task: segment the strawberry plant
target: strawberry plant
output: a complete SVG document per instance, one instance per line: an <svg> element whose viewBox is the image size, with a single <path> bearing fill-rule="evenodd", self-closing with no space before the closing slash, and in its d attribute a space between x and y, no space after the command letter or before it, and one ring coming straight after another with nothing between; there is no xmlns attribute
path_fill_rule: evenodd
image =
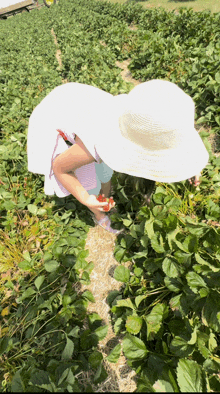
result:
<svg viewBox="0 0 220 394"><path fill-rule="evenodd" d="M163 10L148 10L140 16L139 22L138 39L138 43L134 51L129 68L135 78L139 78L143 81L151 79L165 79L175 83L193 98L196 104L196 114L197 120L201 123L212 126L214 131L218 132L220 124L218 106L218 94L220 83L220 75L218 71L219 47L219 14L211 15L209 11L198 12L194 12L190 9L181 8L177 14Z"/></svg>

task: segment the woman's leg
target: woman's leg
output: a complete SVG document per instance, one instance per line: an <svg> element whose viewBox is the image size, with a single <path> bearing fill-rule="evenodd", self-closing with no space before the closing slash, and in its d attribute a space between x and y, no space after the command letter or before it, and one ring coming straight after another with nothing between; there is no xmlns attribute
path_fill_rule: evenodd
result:
<svg viewBox="0 0 220 394"><path fill-rule="evenodd" d="M95 164L97 177L101 183L101 187L100 194L104 194L105 197L108 198L111 196L111 178L113 174L113 170L107 166L103 161L101 164Z"/></svg>

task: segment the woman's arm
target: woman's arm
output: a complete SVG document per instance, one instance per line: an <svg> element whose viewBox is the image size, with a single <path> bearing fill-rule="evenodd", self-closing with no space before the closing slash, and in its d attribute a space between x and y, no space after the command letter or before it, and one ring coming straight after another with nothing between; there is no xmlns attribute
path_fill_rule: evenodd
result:
<svg viewBox="0 0 220 394"><path fill-rule="evenodd" d="M80 202L84 205L86 205L86 202L90 195L88 193L81 184L78 180L74 174L74 171L84 165L89 164L95 161L94 157L90 153L85 146L82 141L78 138L76 143L71 147L61 154L54 160L53 165L53 171L55 176L68 191Z"/></svg>

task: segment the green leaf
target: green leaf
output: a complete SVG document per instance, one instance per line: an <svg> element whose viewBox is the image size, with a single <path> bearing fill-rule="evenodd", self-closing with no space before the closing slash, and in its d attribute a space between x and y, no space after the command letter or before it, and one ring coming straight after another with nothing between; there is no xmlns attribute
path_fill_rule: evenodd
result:
<svg viewBox="0 0 220 394"><path fill-rule="evenodd" d="M183 286L183 283L180 278L175 278L167 277L167 276L164 278L164 282L167 288L173 292L179 292Z"/></svg>
<svg viewBox="0 0 220 394"><path fill-rule="evenodd" d="M164 222L165 226L166 232L167 233L173 234L175 230L176 233L177 231L178 233L179 229L177 229L177 225L178 219L177 221L177 216L173 215L174 214L169 214L169 216L165 218Z"/></svg>
<svg viewBox="0 0 220 394"><path fill-rule="evenodd" d="M197 341L197 330L198 332L197 327L195 327L192 333L191 338L188 342L189 345L194 345Z"/></svg>
<svg viewBox="0 0 220 394"><path fill-rule="evenodd" d="M98 337L99 341L103 340L106 336L108 331L108 325L103 325L105 326L98 327L94 332L94 334Z"/></svg>
<svg viewBox="0 0 220 394"><path fill-rule="evenodd" d="M45 262L51 260L52 260L53 255L51 253L46 251L43 257L44 261Z"/></svg>
<svg viewBox="0 0 220 394"><path fill-rule="evenodd" d="M187 282L190 288L194 293L198 293L198 292L201 287L206 288L207 286L205 282L200 275L199 275L192 271L191 271L186 274L186 276Z"/></svg>
<svg viewBox="0 0 220 394"><path fill-rule="evenodd" d="M116 319L114 326L114 331L117 336L119 334L121 330L124 325L124 319L120 317Z"/></svg>
<svg viewBox="0 0 220 394"><path fill-rule="evenodd" d="M36 294L36 290L35 290L31 287L30 287L22 293L21 297L17 298L17 302L19 302L19 303L25 299L32 296L32 295Z"/></svg>
<svg viewBox="0 0 220 394"><path fill-rule="evenodd" d="M91 348L93 345L96 346L97 346L98 341L97 336L96 338L93 334L93 338L90 329L87 329L81 334L80 339L80 343L83 350L87 350Z"/></svg>
<svg viewBox="0 0 220 394"><path fill-rule="evenodd" d="M205 260L197 253L195 255L196 262L197 260L198 264L200 264L199 268L198 266L194 266L194 270L196 270L198 272L203 272L204 270L204 266L209 267L211 271L215 272L219 272L220 271L220 267L216 267Z"/></svg>
<svg viewBox="0 0 220 394"><path fill-rule="evenodd" d="M143 321L141 317L135 316L128 316L126 322L126 329L129 333L134 334L134 335L139 333L141 329Z"/></svg>
<svg viewBox="0 0 220 394"><path fill-rule="evenodd" d="M35 216L36 216L38 211L38 207L37 206L33 204L29 204L28 207L29 212L33 214Z"/></svg>
<svg viewBox="0 0 220 394"><path fill-rule="evenodd" d="M145 250L141 252L138 252L137 254L139 257L139 253L144 253L142 252L146 253L144 255L145 258L147 255L147 247L149 243L149 239L147 235L143 235L140 239L141 246L142 245L145 249ZM135 256L136 258L136 253ZM142 256L143 258L143 255Z"/></svg>
<svg viewBox="0 0 220 394"><path fill-rule="evenodd" d="M186 316L188 314L189 308L187 301L187 299L184 293L180 293L182 294L179 294L170 299L170 302L169 302L171 310L174 311L176 310L180 312L182 316Z"/></svg>
<svg viewBox="0 0 220 394"><path fill-rule="evenodd" d="M173 247L173 243L179 242L176 240L176 236L179 232L179 229L177 228L167 234L167 238L169 246L172 251Z"/></svg>
<svg viewBox="0 0 220 394"><path fill-rule="evenodd" d="M11 386L11 392L23 392L27 391L25 389L24 381L23 383L20 373L20 370L18 370L15 374L12 379Z"/></svg>
<svg viewBox="0 0 220 394"><path fill-rule="evenodd" d="M32 375L30 380L32 384L36 385L40 385L39 386L43 384L50 384L50 381L49 376L47 372L42 370L36 370L38 371L34 371L33 375Z"/></svg>
<svg viewBox="0 0 220 394"><path fill-rule="evenodd" d="M62 298L62 305L65 307L71 304L72 303L72 299L68 294L64 294Z"/></svg>
<svg viewBox="0 0 220 394"><path fill-rule="evenodd" d="M38 291L39 291L40 288L44 281L45 277L45 275L44 275L37 277L34 282L35 285Z"/></svg>
<svg viewBox="0 0 220 394"><path fill-rule="evenodd" d="M209 230L209 226L207 224L203 223L196 223L192 220L189 218L186 219L187 226L186 226L190 233L195 236L200 237L206 234Z"/></svg>
<svg viewBox="0 0 220 394"><path fill-rule="evenodd" d="M42 216L46 214L47 212L47 210L43 208L40 208L39 210L38 208L37 215Z"/></svg>
<svg viewBox="0 0 220 394"><path fill-rule="evenodd" d="M112 363L117 363L118 360L120 356L121 352L121 345L120 343L116 345L109 354L106 358L106 360L107 360Z"/></svg>
<svg viewBox="0 0 220 394"><path fill-rule="evenodd" d="M122 262L126 252L126 250L119 245L118 244L115 248L114 252L114 256L117 261Z"/></svg>
<svg viewBox="0 0 220 394"><path fill-rule="evenodd" d="M72 356L74 349L74 344L72 340L71 340L67 337L66 339L67 341L64 349L61 355L61 359L64 360L68 360L72 358Z"/></svg>
<svg viewBox="0 0 220 394"><path fill-rule="evenodd" d="M97 384L103 382L108 376L108 375L102 363L101 363L98 368L94 377L94 383Z"/></svg>
<svg viewBox="0 0 220 394"><path fill-rule="evenodd" d="M72 215L72 212L70 211L65 213L64 213L60 219L60 220L64 220L68 218Z"/></svg>
<svg viewBox="0 0 220 394"><path fill-rule="evenodd" d="M29 262L25 260L21 261L19 264L18 262L18 266L20 269L28 271L29 270L32 268L32 264Z"/></svg>
<svg viewBox="0 0 220 394"><path fill-rule="evenodd" d="M142 373L141 371L141 376L138 378L137 383L137 391L135 392L145 392L149 393L151 392L155 392L155 390L152 385L151 380L149 377L148 370L147 372L143 371Z"/></svg>
<svg viewBox="0 0 220 394"><path fill-rule="evenodd" d="M174 259L166 257L163 262L162 267L164 272L167 276L172 278L176 278L180 275L181 271L181 267L180 266Z"/></svg>
<svg viewBox="0 0 220 394"><path fill-rule="evenodd" d="M209 349L211 352L214 352L217 346L217 342L214 334L211 332L210 334L208 343Z"/></svg>
<svg viewBox="0 0 220 394"><path fill-rule="evenodd" d="M151 311L145 318L145 320L147 324L147 339L150 340L154 339L155 334L158 332L162 324L163 319L167 317L168 313L168 307L164 304L159 303L153 307Z"/></svg>
<svg viewBox="0 0 220 394"><path fill-rule="evenodd" d="M140 304L147 296L146 294L142 294L144 295L139 295L135 297L135 304L137 308L138 308Z"/></svg>
<svg viewBox="0 0 220 394"><path fill-rule="evenodd" d="M187 268L189 268L191 265L191 259L192 261L191 254L189 253L184 253L184 252L180 250L176 250L178 251L175 251L174 255L175 259L179 262L178 263L186 267Z"/></svg>
<svg viewBox="0 0 220 394"><path fill-rule="evenodd" d="M178 363L177 370L177 379L179 387L181 392L202 392L207 391L204 386L205 386L203 377L202 372L201 366L196 363L195 361L186 359L180 359Z"/></svg>
<svg viewBox="0 0 220 394"><path fill-rule="evenodd" d="M188 248L185 247L187 246L185 246L179 241L175 238L173 239L172 237L172 239L180 250L182 250L182 251L187 253L188 252Z"/></svg>
<svg viewBox="0 0 220 394"><path fill-rule="evenodd" d="M46 261L44 264L45 270L48 272L53 272L57 270L60 265L60 263L59 263L55 260L49 260L51 261Z"/></svg>
<svg viewBox="0 0 220 394"><path fill-rule="evenodd" d="M23 252L24 259L30 263L31 261L31 257L28 251L24 251L26 252Z"/></svg>
<svg viewBox="0 0 220 394"><path fill-rule="evenodd" d="M148 253L148 251L146 250L143 251L135 253L134 257L133 255L134 260L141 259L139 258L147 257Z"/></svg>
<svg viewBox="0 0 220 394"><path fill-rule="evenodd" d="M207 298L204 306L202 310L202 321L205 326L209 327L215 331L220 333L220 319L219 315L220 307L220 298L218 293L213 291L213 292L209 294Z"/></svg>
<svg viewBox="0 0 220 394"><path fill-rule="evenodd" d="M9 338L5 336L2 338L0 338L0 355L2 354L7 350L9 342Z"/></svg>
<svg viewBox="0 0 220 394"><path fill-rule="evenodd" d="M176 357L187 357L192 354L195 349L193 345L189 345L188 342L188 340L183 338L184 337L176 336L172 341L170 345L170 349Z"/></svg>
<svg viewBox="0 0 220 394"><path fill-rule="evenodd" d="M129 227L132 223L132 220L128 219L123 219L123 224L125 227Z"/></svg>
<svg viewBox="0 0 220 394"><path fill-rule="evenodd" d="M93 368L97 368L99 366L103 359L103 355L98 350L94 350L92 354L90 355L88 360L92 367Z"/></svg>
<svg viewBox="0 0 220 394"><path fill-rule="evenodd" d="M75 390L73 390L73 384L74 386L76 382L76 390L77 392L78 388L78 387L75 376L74 377L73 373L69 367L68 372L68 374L66 378L66 382L70 385L72 386L67 386L67 390L68 389L74 391L75 391ZM74 388L75 389L75 386Z"/></svg>
<svg viewBox="0 0 220 394"><path fill-rule="evenodd" d="M130 278L130 273L129 269L122 265L117 266L114 272L114 279L120 282L128 282Z"/></svg>
<svg viewBox="0 0 220 394"><path fill-rule="evenodd" d="M206 372L214 374L212 373L218 373L219 371L219 363L214 361L209 358L208 360L207 358L203 364L203 367Z"/></svg>
<svg viewBox="0 0 220 394"><path fill-rule="evenodd" d="M179 196L179 198L173 197L172 199L167 202L166 206L170 208L171 210L175 212L179 210L180 206L182 205L182 201L181 200Z"/></svg>
<svg viewBox="0 0 220 394"><path fill-rule="evenodd" d="M82 293L82 297L88 300L89 300L89 301L94 303L95 301L95 299L92 293L88 290L87 290Z"/></svg>
<svg viewBox="0 0 220 394"><path fill-rule="evenodd" d="M219 205L215 204L214 201L210 200L209 199L207 203L208 209L208 216L206 213L206 217L208 218L215 219L217 218L218 220L220 217L220 209Z"/></svg>
<svg viewBox="0 0 220 394"><path fill-rule="evenodd" d="M217 72L215 75L215 79L218 84L220 84L220 72Z"/></svg>
<svg viewBox="0 0 220 394"><path fill-rule="evenodd" d="M154 383L153 388L155 391L156 392L174 392L172 385L168 382L164 380L158 380Z"/></svg>
<svg viewBox="0 0 220 394"><path fill-rule="evenodd" d="M202 332L198 330L197 333L197 344L199 352L200 352L205 359L206 359L210 358L211 354L209 350L206 346L207 345L209 336L203 332Z"/></svg>
<svg viewBox="0 0 220 394"><path fill-rule="evenodd" d="M165 252L164 245L164 241L162 235L159 233L155 233L151 238L151 245L154 250L158 253L163 253Z"/></svg>
<svg viewBox="0 0 220 394"><path fill-rule="evenodd" d="M91 331L93 331L97 328L101 326L102 318L96 313L92 313L87 316L88 320L89 327Z"/></svg>
<svg viewBox="0 0 220 394"><path fill-rule="evenodd" d="M188 235L185 239L183 243L183 246L187 252L192 253L196 253L198 248L198 239L197 237L192 235Z"/></svg>
<svg viewBox="0 0 220 394"><path fill-rule="evenodd" d="M74 326L74 327L68 334L68 336L71 336L75 338L79 338L80 334L79 336L80 327L76 326Z"/></svg>
<svg viewBox="0 0 220 394"><path fill-rule="evenodd" d="M155 233L154 232L154 225L153 227L154 218L151 212L150 213L150 219L145 222L145 232L151 240L152 238L153 237Z"/></svg>
<svg viewBox="0 0 220 394"><path fill-rule="evenodd" d="M153 195L153 200L156 204L160 204L163 205L164 201L164 197L167 195L163 193L158 193L160 192L156 193Z"/></svg>
<svg viewBox="0 0 220 394"><path fill-rule="evenodd" d="M122 345L123 345L123 351L125 355L125 357L129 359L130 360L137 360L142 359L146 357L148 352L144 343L142 340L130 334L126 334L126 336L124 337Z"/></svg>
<svg viewBox="0 0 220 394"><path fill-rule="evenodd" d="M135 308L130 298L126 298L128 299L117 300L116 308L117 307L125 307L133 309L135 309Z"/></svg>

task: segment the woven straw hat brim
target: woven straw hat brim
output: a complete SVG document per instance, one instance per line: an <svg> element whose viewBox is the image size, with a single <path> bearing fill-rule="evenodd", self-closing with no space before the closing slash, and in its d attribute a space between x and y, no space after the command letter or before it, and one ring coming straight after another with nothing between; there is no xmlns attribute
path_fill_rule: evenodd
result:
<svg viewBox="0 0 220 394"><path fill-rule="evenodd" d="M141 143L135 143L122 135L122 127L119 120L120 115L125 110L127 101L127 95L121 95L113 98L112 104L112 108L101 115L99 127L103 130L99 134L98 142L95 147L99 155L106 164L115 171L143 178L166 183L179 182L199 174L209 161L209 155L201 138L195 129L194 124L186 130L182 130L179 142L174 148L172 142L164 149L157 150L152 148L149 143L149 149L146 148L146 135L142 136L145 140L144 148Z"/></svg>

